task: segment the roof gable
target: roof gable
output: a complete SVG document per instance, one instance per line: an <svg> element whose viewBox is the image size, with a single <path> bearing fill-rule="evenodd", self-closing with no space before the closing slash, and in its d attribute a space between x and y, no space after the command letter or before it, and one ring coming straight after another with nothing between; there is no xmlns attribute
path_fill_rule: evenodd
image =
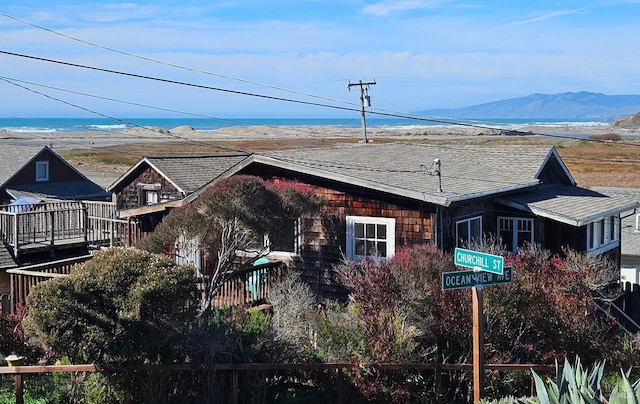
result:
<svg viewBox="0 0 640 404"><path fill-rule="evenodd" d="M184 156L144 157L111 185L108 189L113 192L118 192L124 188L133 181L144 171L151 168L173 185L179 192L188 195L201 188L238 164L250 157L250 154L242 153L225 154Z"/></svg>

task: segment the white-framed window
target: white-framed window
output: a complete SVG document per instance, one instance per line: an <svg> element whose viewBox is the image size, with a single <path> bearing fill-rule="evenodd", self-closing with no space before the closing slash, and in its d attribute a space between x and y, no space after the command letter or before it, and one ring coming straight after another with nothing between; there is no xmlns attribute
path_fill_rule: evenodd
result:
<svg viewBox="0 0 640 404"><path fill-rule="evenodd" d="M507 217L498 217L498 237L505 246L507 251L513 252L517 252L518 248L523 247L525 243L534 244L534 220L531 218Z"/></svg>
<svg viewBox="0 0 640 404"><path fill-rule="evenodd" d="M619 237L620 221L619 216L610 216L605 218L588 224L587 227L587 252L592 255L600 254L618 246L619 246Z"/></svg>
<svg viewBox="0 0 640 404"><path fill-rule="evenodd" d="M300 247L301 221L300 219L283 218L278 221L277 229L278 230L264 236L264 247L269 246L271 253L299 254Z"/></svg>
<svg viewBox="0 0 640 404"><path fill-rule="evenodd" d="M456 247L466 247L468 248L473 245L478 245L482 243L482 216L475 216L464 220L456 221Z"/></svg>
<svg viewBox="0 0 640 404"><path fill-rule="evenodd" d="M355 260L360 260L366 257L375 257L385 259L392 257L395 252L395 218L352 216L346 216L347 233L346 242L346 252L347 258Z"/></svg>
<svg viewBox="0 0 640 404"><path fill-rule="evenodd" d="M45 182L49 181L49 161L36 161L35 166L35 178L36 182Z"/></svg>
<svg viewBox="0 0 640 404"><path fill-rule="evenodd" d="M154 190L144 190L144 200L146 205L153 205L158 203L158 191Z"/></svg>

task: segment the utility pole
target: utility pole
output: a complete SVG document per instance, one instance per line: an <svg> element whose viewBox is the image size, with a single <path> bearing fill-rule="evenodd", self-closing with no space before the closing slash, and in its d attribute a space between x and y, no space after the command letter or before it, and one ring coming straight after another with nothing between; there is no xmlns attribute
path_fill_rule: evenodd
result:
<svg viewBox="0 0 640 404"><path fill-rule="evenodd" d="M368 143L366 128L365 107L371 107L370 98L368 94L368 91L371 86L376 84L375 79L371 82L363 82L360 80L356 83L352 83L348 82L347 87L349 91L355 86L359 87L361 108L362 126L364 143Z"/></svg>

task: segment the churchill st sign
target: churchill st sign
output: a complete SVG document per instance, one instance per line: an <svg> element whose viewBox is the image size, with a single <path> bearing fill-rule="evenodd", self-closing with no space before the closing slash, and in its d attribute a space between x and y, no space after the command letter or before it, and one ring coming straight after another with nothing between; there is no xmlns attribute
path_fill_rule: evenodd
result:
<svg viewBox="0 0 640 404"><path fill-rule="evenodd" d="M459 248L455 248L455 256L454 261L455 265L489 272L497 274L503 274L504 258L500 256Z"/></svg>
<svg viewBox="0 0 640 404"><path fill-rule="evenodd" d="M506 283L510 283L512 280L512 270L509 266L503 269L503 273L499 275L483 271L464 271L446 272L442 274L442 289L446 291L447 290L462 289L482 285L494 285Z"/></svg>

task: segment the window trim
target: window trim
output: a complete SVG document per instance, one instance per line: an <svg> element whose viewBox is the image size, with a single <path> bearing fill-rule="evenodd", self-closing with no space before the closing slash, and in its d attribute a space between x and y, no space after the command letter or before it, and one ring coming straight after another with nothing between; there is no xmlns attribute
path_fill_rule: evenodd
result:
<svg viewBox="0 0 640 404"><path fill-rule="evenodd" d="M587 224L586 240L587 254L590 256L594 256L599 255L605 252L618 247L620 244L620 217L617 215L613 215Z"/></svg>
<svg viewBox="0 0 640 404"><path fill-rule="evenodd" d="M503 230L501 227L501 220L508 220L512 222L512 241L511 239L512 246L512 252L516 253L519 247L517 244L518 240L518 229L516 223L520 221L528 222L531 224L530 237L529 242L533 245L535 238L535 223L534 218L521 217L517 216L498 216L497 219L497 226L496 226L498 238L502 241L501 231Z"/></svg>
<svg viewBox="0 0 640 404"><path fill-rule="evenodd" d="M270 250L268 256L272 256L293 257L300 256L301 245L302 241L301 236L301 231L302 227L301 222L302 222L301 218L293 219L294 225L294 230L293 251L274 250ZM263 246L265 247L269 245L269 237L266 233L263 237Z"/></svg>
<svg viewBox="0 0 640 404"><path fill-rule="evenodd" d="M43 161L36 161L35 164L35 181L38 182L48 182L49 180L50 174L49 165L49 161L45 160ZM45 175L42 177L39 176L39 172L41 167L45 167L44 168Z"/></svg>
<svg viewBox="0 0 640 404"><path fill-rule="evenodd" d="M478 215L464 219L456 220L455 225L456 243L456 247L463 247L463 245L460 245L460 238L458 235L458 229L459 225L466 222L469 236L470 237L466 240L467 244L465 247L471 247L471 238L470 223L475 220L479 220L479 226L480 232L479 236L481 241L482 239L483 231L482 215Z"/></svg>
<svg viewBox="0 0 640 404"><path fill-rule="evenodd" d="M346 258L356 261L361 261L365 256L357 255L355 253L356 249L355 244L356 240L355 235L355 224L357 223L381 225L382 224L387 226L387 240L386 257L376 257L379 259L386 260L392 257L395 253L395 242L396 236L395 232L396 226L396 219L387 217L359 216L346 216Z"/></svg>

